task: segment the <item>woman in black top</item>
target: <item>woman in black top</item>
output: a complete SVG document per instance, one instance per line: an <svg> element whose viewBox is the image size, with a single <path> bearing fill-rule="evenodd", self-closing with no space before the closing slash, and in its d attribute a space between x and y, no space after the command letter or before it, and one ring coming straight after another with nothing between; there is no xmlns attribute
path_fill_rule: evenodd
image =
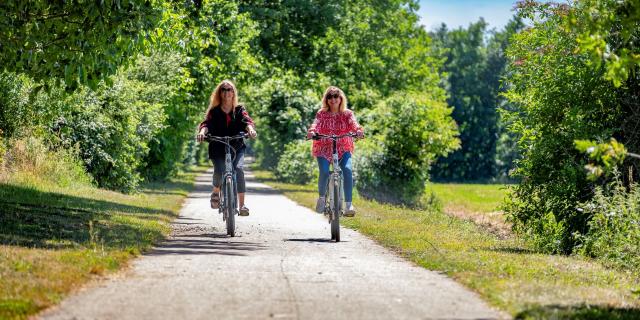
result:
<svg viewBox="0 0 640 320"><path fill-rule="evenodd" d="M209 106L207 110L205 119L199 126L199 132L197 136L197 141L202 142L206 134L210 134L216 136L232 136L244 132L248 133L250 137L254 138L256 134L254 127L254 123L243 106L238 104L237 92L234 84L228 80L223 80L215 89L211 94ZM214 165L213 185L213 189L211 197L211 207L215 209L218 207L220 199L219 194L221 182L221 176L224 171L225 153L225 145L218 142L209 142L208 154ZM236 172L237 186L240 210L239 215L244 216L249 215L249 210L245 205L245 193L246 189L243 168L245 144L242 139L234 140L230 143L236 151L236 156L232 164L236 167Z"/></svg>

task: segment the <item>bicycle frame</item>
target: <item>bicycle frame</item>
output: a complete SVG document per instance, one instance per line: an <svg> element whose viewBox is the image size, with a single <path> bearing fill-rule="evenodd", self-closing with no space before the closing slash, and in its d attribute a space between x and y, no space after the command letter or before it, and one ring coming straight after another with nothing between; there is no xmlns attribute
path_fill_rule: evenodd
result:
<svg viewBox="0 0 640 320"><path fill-rule="evenodd" d="M225 144L225 169L221 176L222 179L220 189L220 200L219 211L222 215L223 219L226 223L227 233L231 237L235 236L235 215L237 215L239 211L238 204L238 196L236 180L236 171L233 165L233 158L231 155L233 147L232 148L229 141L247 137L247 134L241 134L234 136L230 136L220 137L207 135L205 139L210 142L217 142ZM235 148L232 152L235 153Z"/></svg>
<svg viewBox="0 0 640 320"><path fill-rule="evenodd" d="M339 158L337 148L337 140L344 137L355 137L355 133L351 133L343 135L328 135L316 134L315 139L332 139L332 168L330 172L330 176L327 183L327 187L325 195L325 215L327 215L331 228L332 239L339 243L340 239L339 219L344 213L344 191L342 170L339 164Z"/></svg>

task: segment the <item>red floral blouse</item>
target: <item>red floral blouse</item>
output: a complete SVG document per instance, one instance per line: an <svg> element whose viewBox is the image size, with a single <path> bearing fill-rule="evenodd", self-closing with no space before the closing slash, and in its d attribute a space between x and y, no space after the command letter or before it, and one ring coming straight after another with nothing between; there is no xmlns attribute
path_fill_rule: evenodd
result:
<svg viewBox="0 0 640 320"><path fill-rule="evenodd" d="M332 113L328 111L318 111L315 120L307 131L327 135L340 135L356 131L362 131L362 127L358 124L353 112L348 109L342 112ZM332 141L328 139L313 140L312 155L315 157L322 157L330 161L332 160ZM337 145L339 159L346 152L353 152L354 148L353 138L349 137L344 137L338 140Z"/></svg>

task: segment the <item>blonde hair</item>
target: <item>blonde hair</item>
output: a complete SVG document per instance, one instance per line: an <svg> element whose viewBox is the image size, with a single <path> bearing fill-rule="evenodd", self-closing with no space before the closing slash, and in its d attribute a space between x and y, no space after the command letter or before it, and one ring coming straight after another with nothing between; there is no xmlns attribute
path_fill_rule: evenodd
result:
<svg viewBox="0 0 640 320"><path fill-rule="evenodd" d="M232 107L234 108L238 106L238 96L236 86L229 80L222 80L216 87L211 94L210 101L206 114L207 115L215 108L220 106L221 102L221 89L223 85L227 85L232 87L234 95L232 102Z"/></svg>
<svg viewBox="0 0 640 320"><path fill-rule="evenodd" d="M327 95L331 92L337 91L341 99L341 102L339 106L339 112L342 112L346 110L347 104L347 100L346 96L343 91L339 88L334 86L329 86L326 90L322 98L322 105L320 110L323 111L327 111L329 110L329 106L327 102Z"/></svg>

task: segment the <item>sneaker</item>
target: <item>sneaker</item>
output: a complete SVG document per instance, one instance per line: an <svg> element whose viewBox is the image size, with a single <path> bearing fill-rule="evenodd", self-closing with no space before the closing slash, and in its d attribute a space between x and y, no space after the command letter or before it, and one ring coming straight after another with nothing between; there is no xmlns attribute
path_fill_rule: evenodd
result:
<svg viewBox="0 0 640 320"><path fill-rule="evenodd" d="M320 197L317 199L316 208L316 212L319 213L324 213L325 209L325 199L324 197Z"/></svg>
<svg viewBox="0 0 640 320"><path fill-rule="evenodd" d="M246 206L242 206L239 211L239 216L249 216L249 210Z"/></svg>
<svg viewBox="0 0 640 320"><path fill-rule="evenodd" d="M215 193L215 192L211 194L210 200L210 204L212 209L218 209L220 200L219 193Z"/></svg>
<svg viewBox="0 0 640 320"><path fill-rule="evenodd" d="M344 214L344 216L349 217L354 217L356 213L356 210L353 204L348 204Z"/></svg>

